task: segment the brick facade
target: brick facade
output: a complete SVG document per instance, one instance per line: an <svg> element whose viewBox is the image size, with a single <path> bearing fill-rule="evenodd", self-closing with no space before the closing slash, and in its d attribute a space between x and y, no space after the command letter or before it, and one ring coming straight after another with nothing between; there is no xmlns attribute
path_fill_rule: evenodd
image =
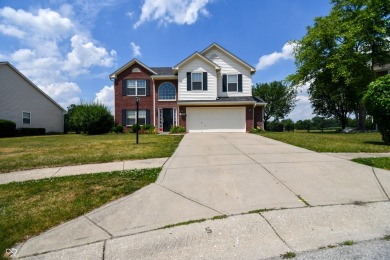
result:
<svg viewBox="0 0 390 260"><path fill-rule="evenodd" d="M259 127L263 129L264 129L263 114L263 107L257 106L256 105L254 112L254 127Z"/></svg>
<svg viewBox="0 0 390 260"><path fill-rule="evenodd" d="M128 96L122 94L122 83L124 79L144 79L150 81L150 90L153 86L153 82L150 77L152 73L137 64L134 64L119 74L114 83L115 101L115 120L116 124L122 124L122 110L132 109L136 109L136 103L135 96ZM139 110L150 109L150 121L152 125L155 119L153 111L153 91L150 91L150 96L140 96L139 103ZM141 72L133 72L133 68L139 68ZM125 132L130 129L124 125Z"/></svg>
<svg viewBox="0 0 390 260"><path fill-rule="evenodd" d="M156 102L155 103L155 108L154 115L155 121L153 121L155 126L157 127L159 132L161 132L161 129L159 129L159 122L158 113L159 109L168 108L172 108L176 109L177 113L177 117L179 117L178 114L178 107L177 103L178 91L178 84L177 80L167 79L169 80L161 79L155 79L154 82L154 93ZM174 101L159 101L158 97L158 90L161 84L166 83L164 82L168 82L174 85L176 90L176 100Z"/></svg>

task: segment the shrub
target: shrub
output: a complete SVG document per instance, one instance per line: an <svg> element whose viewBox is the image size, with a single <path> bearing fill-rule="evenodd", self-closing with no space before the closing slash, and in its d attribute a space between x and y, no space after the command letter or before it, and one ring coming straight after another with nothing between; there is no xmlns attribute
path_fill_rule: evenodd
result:
<svg viewBox="0 0 390 260"><path fill-rule="evenodd" d="M378 124L379 130L382 135L382 139L386 144L390 144L390 74L379 78L375 81L370 84L366 93L363 98L363 101L368 112L370 114L374 116L374 118Z"/></svg>
<svg viewBox="0 0 390 260"><path fill-rule="evenodd" d="M265 131L260 127L257 126L256 128L252 128L250 131L250 133L260 133Z"/></svg>
<svg viewBox="0 0 390 260"><path fill-rule="evenodd" d="M97 103L83 103L74 107L69 119L70 125L77 131L81 131L89 135L102 134L107 133L111 130L114 125L114 119L109 110L105 105Z"/></svg>
<svg viewBox="0 0 390 260"><path fill-rule="evenodd" d="M185 133L186 131L184 127L178 126L171 126L170 131L170 133Z"/></svg>
<svg viewBox="0 0 390 260"><path fill-rule="evenodd" d="M137 124L132 125L132 129L131 127L133 133L136 133L137 129L139 130L142 128Z"/></svg>
<svg viewBox="0 0 390 260"><path fill-rule="evenodd" d="M112 132L117 133L123 133L124 128L123 125L119 124L120 125L115 126L112 128Z"/></svg>
<svg viewBox="0 0 390 260"><path fill-rule="evenodd" d="M0 137L10 137L15 136L16 132L16 125L13 121L0 119Z"/></svg>

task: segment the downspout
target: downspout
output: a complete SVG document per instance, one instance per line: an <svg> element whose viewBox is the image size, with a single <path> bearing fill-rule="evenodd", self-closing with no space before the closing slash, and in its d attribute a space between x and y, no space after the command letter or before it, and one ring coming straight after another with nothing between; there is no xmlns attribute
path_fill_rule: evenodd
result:
<svg viewBox="0 0 390 260"><path fill-rule="evenodd" d="M253 106L253 112L252 110L253 116L252 115L253 120L253 128L256 128L257 126L255 119L255 112L256 102Z"/></svg>

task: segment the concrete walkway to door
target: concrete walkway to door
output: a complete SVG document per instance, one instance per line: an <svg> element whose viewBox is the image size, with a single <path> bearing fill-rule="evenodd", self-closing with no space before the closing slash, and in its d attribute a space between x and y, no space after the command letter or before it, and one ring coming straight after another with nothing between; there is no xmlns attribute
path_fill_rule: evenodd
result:
<svg viewBox="0 0 390 260"><path fill-rule="evenodd" d="M177 259L188 258L261 259L278 256L288 251L301 252L339 243L349 240L358 241L376 239L390 234L390 172L361 165L329 155L317 153L252 134L186 134L173 156L167 161L156 183L148 186L129 196L108 204L85 215L28 240L18 248L17 257L31 259L101 259ZM209 220L199 223L165 229L158 229L167 225L204 218ZM211 220L214 216L229 215L225 219Z"/></svg>

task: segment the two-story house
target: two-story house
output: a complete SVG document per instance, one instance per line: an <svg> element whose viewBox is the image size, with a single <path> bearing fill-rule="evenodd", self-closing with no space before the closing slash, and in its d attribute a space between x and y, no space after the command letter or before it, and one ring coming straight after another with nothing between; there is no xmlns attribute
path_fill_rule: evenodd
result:
<svg viewBox="0 0 390 260"><path fill-rule="evenodd" d="M152 124L157 127L158 132L168 132L171 126L184 126L187 132L247 132L258 126L263 128L263 110L266 103L259 98L252 96L252 82L251 78L255 71L253 67L219 45L214 43L200 52L195 52L173 67L149 67L135 58L120 68L109 76L114 81L115 97L115 119L118 124L122 124L127 129L136 123L136 96L139 96L139 125Z"/></svg>

